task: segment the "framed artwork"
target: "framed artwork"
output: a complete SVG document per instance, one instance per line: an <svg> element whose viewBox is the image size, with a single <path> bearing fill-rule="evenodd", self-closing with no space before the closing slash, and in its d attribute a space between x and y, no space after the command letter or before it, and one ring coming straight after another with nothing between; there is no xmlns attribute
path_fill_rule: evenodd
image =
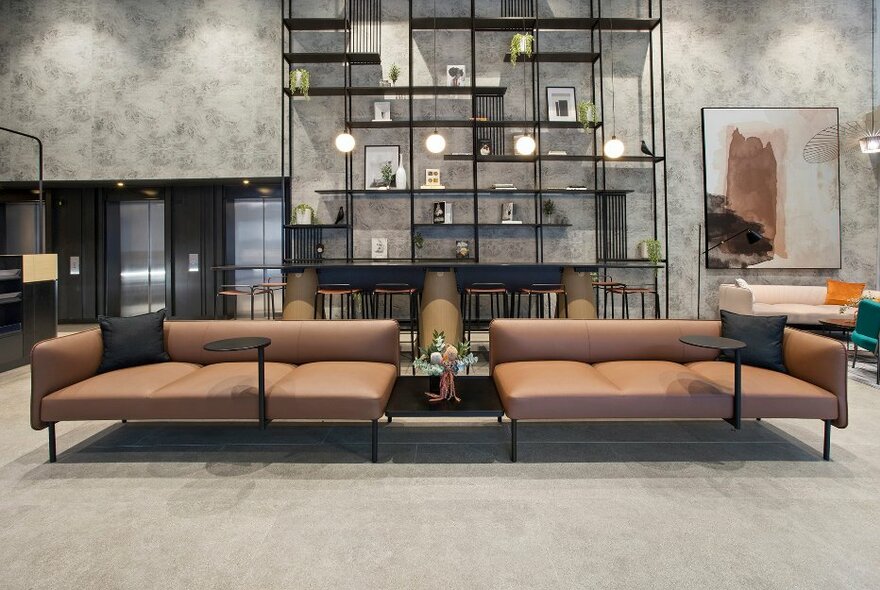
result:
<svg viewBox="0 0 880 590"><path fill-rule="evenodd" d="M574 87L547 87L546 90L548 110L548 121L574 122L577 120L576 115L576 95Z"/></svg>
<svg viewBox="0 0 880 590"><path fill-rule="evenodd" d="M813 164L804 159L804 147L818 131L839 124L838 108L702 108L706 242L702 250L707 250L732 235L749 228L757 232L765 238L751 245L743 234L724 243L706 254L705 267L716 269L744 268L795 269L836 269L841 267L839 159Z"/></svg>
<svg viewBox="0 0 880 590"><path fill-rule="evenodd" d="M514 202L506 202L502 204L502 210L501 221L513 221L514 213Z"/></svg>
<svg viewBox="0 0 880 590"><path fill-rule="evenodd" d="M376 259L388 259L388 238L371 238L371 258Z"/></svg>
<svg viewBox="0 0 880 590"><path fill-rule="evenodd" d="M391 121L391 101L374 101L374 121Z"/></svg>
<svg viewBox="0 0 880 590"><path fill-rule="evenodd" d="M455 244L455 252L456 258L460 259L464 259L469 258L470 251L469 246L469 240L457 240Z"/></svg>
<svg viewBox="0 0 880 590"><path fill-rule="evenodd" d="M445 201L438 201L433 203L432 210L432 223L437 224L445 224L450 222L448 220L449 216L449 203Z"/></svg>
<svg viewBox="0 0 880 590"><path fill-rule="evenodd" d="M441 187L440 174L440 169L426 169L425 174L425 186L432 187Z"/></svg>
<svg viewBox="0 0 880 590"><path fill-rule="evenodd" d="M395 145L366 145L364 149L364 174L365 190L382 190L395 187L395 174L398 166L400 147ZM388 167L390 167L390 182L387 178Z"/></svg>
<svg viewBox="0 0 880 590"><path fill-rule="evenodd" d="M464 65L446 65L447 81L447 87L456 87L465 86L466 66Z"/></svg>

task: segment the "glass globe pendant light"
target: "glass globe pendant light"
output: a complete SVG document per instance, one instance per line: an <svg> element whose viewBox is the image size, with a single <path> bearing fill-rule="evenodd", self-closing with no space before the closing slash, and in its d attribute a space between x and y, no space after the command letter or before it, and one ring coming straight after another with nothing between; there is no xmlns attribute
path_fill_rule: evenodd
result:
<svg viewBox="0 0 880 590"><path fill-rule="evenodd" d="M622 141L616 137L615 93L614 84L614 70L613 47L613 21L609 13L610 31L609 44L611 79L611 96L612 118L612 137L603 145L603 156L609 159L616 159L621 157L625 151L625 147Z"/></svg>
<svg viewBox="0 0 880 590"><path fill-rule="evenodd" d="M528 128L524 128L524 134L517 139L514 146L515 154L524 156L530 156L535 153L537 145ZM526 69L527 68L523 67L523 95L524 111L523 118L527 120L527 99L526 86L527 82ZM523 19L523 30L525 34L525 19Z"/></svg>
<svg viewBox="0 0 880 590"><path fill-rule="evenodd" d="M446 145L446 141L444 137L435 130L426 140L425 145L429 152L436 154L442 153L445 149Z"/></svg>
<svg viewBox="0 0 880 590"><path fill-rule="evenodd" d="M335 140L335 145L338 151L344 153L348 153L352 152L356 144L355 138L351 134L346 131L338 135Z"/></svg>

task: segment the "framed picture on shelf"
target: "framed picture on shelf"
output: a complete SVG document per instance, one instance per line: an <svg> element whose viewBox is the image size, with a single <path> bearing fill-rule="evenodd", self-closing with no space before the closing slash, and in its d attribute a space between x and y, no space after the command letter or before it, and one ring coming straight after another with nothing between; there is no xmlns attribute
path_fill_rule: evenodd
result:
<svg viewBox="0 0 880 590"><path fill-rule="evenodd" d="M447 81L447 87L458 87L465 86L466 66L464 65L446 65Z"/></svg>
<svg viewBox="0 0 880 590"><path fill-rule="evenodd" d="M442 189L445 187L441 184L440 177L440 169L426 169L425 174L425 184L420 188L427 189Z"/></svg>
<svg viewBox="0 0 880 590"><path fill-rule="evenodd" d="M455 244L455 254L456 258L461 259L465 259L469 258L470 251L469 246L469 240L457 240Z"/></svg>
<svg viewBox="0 0 880 590"><path fill-rule="evenodd" d="M400 147L395 145L366 145L364 149L364 176L365 190L385 190L395 187L395 176L399 161Z"/></svg>
<svg viewBox="0 0 880 590"><path fill-rule="evenodd" d="M371 238L371 258L376 259L388 259L388 238Z"/></svg>
<svg viewBox="0 0 880 590"><path fill-rule="evenodd" d="M438 201L433 203L432 210L432 223L437 224L445 224L449 223L448 219L450 218L449 203L445 201Z"/></svg>
<svg viewBox="0 0 880 590"><path fill-rule="evenodd" d="M391 121L391 105L390 101L374 101L374 122Z"/></svg>
<svg viewBox="0 0 880 590"><path fill-rule="evenodd" d="M576 95L574 87L548 87L546 88L548 111L548 121L573 122L577 121L576 114Z"/></svg>
<svg viewBox="0 0 880 590"><path fill-rule="evenodd" d="M506 202L502 204L502 209L501 222L506 222L513 221L514 213L514 202Z"/></svg>

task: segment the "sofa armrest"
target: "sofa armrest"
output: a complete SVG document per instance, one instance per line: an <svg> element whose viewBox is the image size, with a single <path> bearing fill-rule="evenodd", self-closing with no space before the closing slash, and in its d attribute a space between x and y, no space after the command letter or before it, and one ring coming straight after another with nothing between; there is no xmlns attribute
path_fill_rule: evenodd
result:
<svg viewBox="0 0 880 590"><path fill-rule="evenodd" d="M750 290L729 284L721 284L719 290L719 310L724 310L736 313L749 315L753 314L754 299L753 294Z"/></svg>
<svg viewBox="0 0 880 590"><path fill-rule="evenodd" d="M103 345L100 328L42 341L36 344L31 351L31 427L37 430L44 428L48 425L41 418L41 402L43 397L61 389L94 376L99 368L103 352Z"/></svg>
<svg viewBox="0 0 880 590"><path fill-rule="evenodd" d="M846 346L837 340L812 333L786 327L783 342L784 361L789 374L832 393L838 398L838 418L832 422L837 428L846 428L848 421L847 392L847 373L848 367Z"/></svg>

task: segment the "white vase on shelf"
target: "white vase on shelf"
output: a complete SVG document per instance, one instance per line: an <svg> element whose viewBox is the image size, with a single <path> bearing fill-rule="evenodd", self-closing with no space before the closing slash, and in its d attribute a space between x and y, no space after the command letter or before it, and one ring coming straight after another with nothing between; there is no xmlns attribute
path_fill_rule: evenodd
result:
<svg viewBox="0 0 880 590"><path fill-rule="evenodd" d="M395 183L395 189L402 190L407 188L407 176L403 164L403 158L400 154L398 168L396 172Z"/></svg>

